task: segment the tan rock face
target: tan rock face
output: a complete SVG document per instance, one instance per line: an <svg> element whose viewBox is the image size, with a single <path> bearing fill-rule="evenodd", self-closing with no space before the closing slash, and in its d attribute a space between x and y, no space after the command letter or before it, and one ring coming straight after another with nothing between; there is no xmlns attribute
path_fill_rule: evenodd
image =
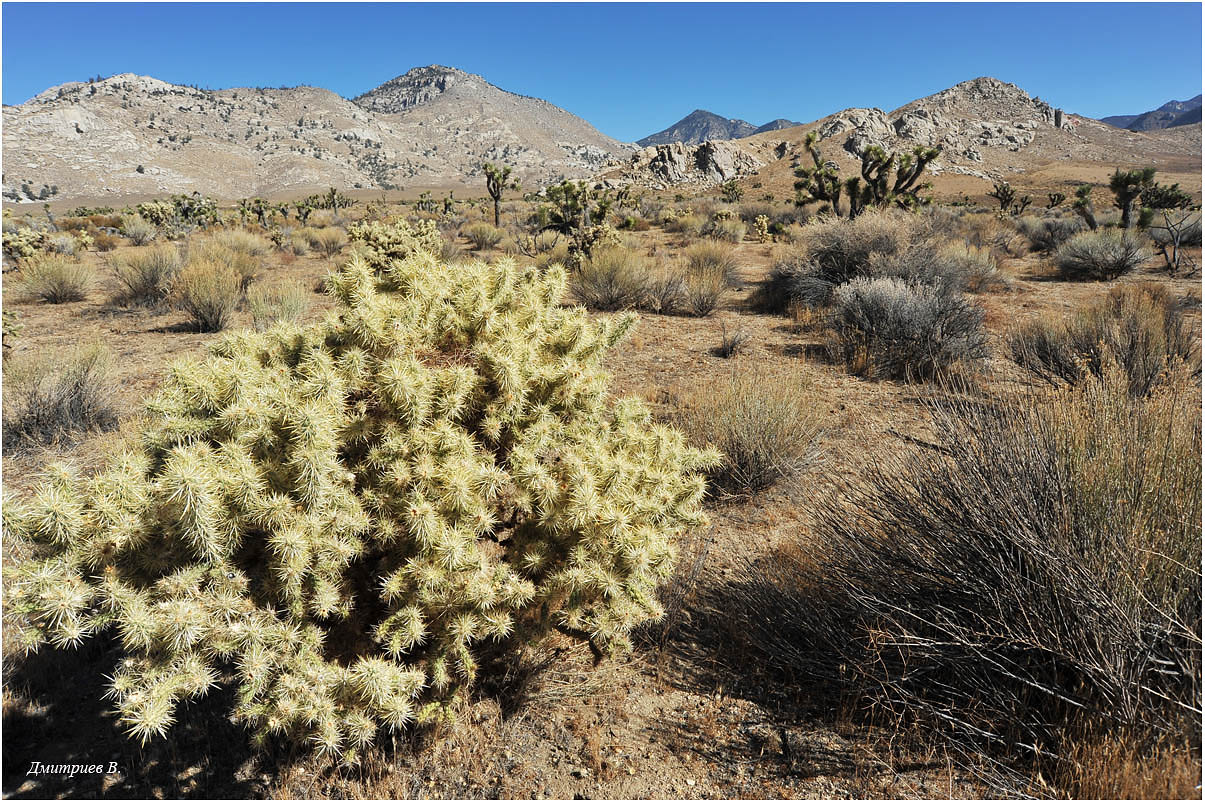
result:
<svg viewBox="0 0 1205 803"><path fill-rule="evenodd" d="M564 177L584 177L631 152L633 147L605 136L584 121L547 102L506 92L476 76L440 66L411 71L352 101L319 88L199 90L128 73L90 84L72 83L49 89L23 105L3 108L4 195L11 200L26 200L20 186L58 185L57 199L138 196L197 190L222 198L299 193L332 186L369 189L456 183L480 184L480 164L489 161L510 164L525 185L543 184Z"/></svg>

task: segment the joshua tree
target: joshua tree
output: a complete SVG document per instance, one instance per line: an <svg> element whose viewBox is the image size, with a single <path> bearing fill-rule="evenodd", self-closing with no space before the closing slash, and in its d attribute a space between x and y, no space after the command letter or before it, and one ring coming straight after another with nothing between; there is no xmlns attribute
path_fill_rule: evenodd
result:
<svg viewBox="0 0 1205 803"><path fill-rule="evenodd" d="M797 167L794 173L798 179L794 186L797 192L795 203L801 207L813 202L825 202L830 205L835 215L840 216L840 198L843 184L838 176L838 169L835 163L823 161L818 147L819 133L814 131L807 133L804 143L814 162L814 167Z"/></svg>
<svg viewBox="0 0 1205 803"><path fill-rule="evenodd" d="M503 194L506 189L518 190L520 186L519 181L510 179L512 168L508 166L496 166L487 162L483 167L486 176L487 190L493 202L494 212L494 227L500 226L500 202Z"/></svg>
<svg viewBox="0 0 1205 803"><path fill-rule="evenodd" d="M1000 212L1006 212L1016 199L1016 191L1005 181L999 181L994 184L993 190L987 195L996 199L1000 205Z"/></svg>
<svg viewBox="0 0 1205 803"><path fill-rule="evenodd" d="M1058 192L1048 193L1049 203L1048 201L1047 209L1052 209L1056 208L1066 201L1067 196L1064 193Z"/></svg>
<svg viewBox="0 0 1205 803"><path fill-rule="evenodd" d="M1121 211L1121 225L1123 229L1130 229L1133 225L1133 214L1136 201L1141 197L1142 193L1154 185L1155 168L1136 169L1123 172L1118 168L1110 178L1109 187L1115 197L1114 205Z"/></svg>
<svg viewBox="0 0 1205 803"><path fill-rule="evenodd" d="M1091 230L1095 231L1099 227L1095 217L1093 204L1090 195L1093 188L1091 185L1083 185L1076 189L1076 199L1073 203L1073 210L1082 217Z"/></svg>
<svg viewBox="0 0 1205 803"><path fill-rule="evenodd" d="M918 182L925 169L940 153L940 148L926 148L918 145L911 153L888 153L878 146L871 145L862 154L861 176L841 181L835 163L823 161L817 146L818 136L813 130L804 141L816 166L796 168L795 174L800 180L794 184L798 192L796 204L801 206L814 201L828 201L836 215L841 215L839 203L842 190L846 193L850 204L849 217L854 218L870 206L881 208L891 205L911 209L929 202L919 194L930 186Z"/></svg>
<svg viewBox="0 0 1205 803"><path fill-rule="evenodd" d="M734 178L724 183L721 187L721 196L724 201L731 203L739 202L743 196L743 191Z"/></svg>
<svg viewBox="0 0 1205 803"><path fill-rule="evenodd" d="M1032 202L1032 197L1029 195L1025 195L1020 198L1017 204L1014 205L1012 210L1014 215L1021 215Z"/></svg>

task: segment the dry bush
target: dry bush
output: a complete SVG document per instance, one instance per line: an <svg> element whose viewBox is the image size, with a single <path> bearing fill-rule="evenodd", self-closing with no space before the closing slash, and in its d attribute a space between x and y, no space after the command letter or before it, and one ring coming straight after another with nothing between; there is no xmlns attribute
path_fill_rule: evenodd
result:
<svg viewBox="0 0 1205 803"><path fill-rule="evenodd" d="M72 234L65 232L60 232L50 235L47 240L46 249L48 253L75 257L81 249L78 242Z"/></svg>
<svg viewBox="0 0 1205 803"><path fill-rule="evenodd" d="M1010 284L1008 277L1000 270L996 259L989 249L975 247L968 244L948 243L938 250L936 261L937 271L955 278L960 288L976 293L1006 290Z"/></svg>
<svg viewBox="0 0 1205 803"><path fill-rule="evenodd" d="M707 225L707 219L698 214L690 213L667 218L663 226L666 231L682 234L689 238L700 237Z"/></svg>
<svg viewBox="0 0 1205 803"><path fill-rule="evenodd" d="M813 399L808 398L806 380L794 373L784 372L771 375L758 373L734 374L727 381L700 391L692 404L678 413L676 422L694 443L713 445L723 453L724 461L709 474L710 484L723 494L738 496L754 495L777 485L790 487L806 469L818 460L823 417Z"/></svg>
<svg viewBox="0 0 1205 803"><path fill-rule="evenodd" d="M202 332L219 332L228 326L243 296L243 283L241 275L228 265L218 262L202 259L190 263L180 271L173 286L172 299L174 305L188 313L198 330Z"/></svg>
<svg viewBox="0 0 1205 803"><path fill-rule="evenodd" d="M247 291L247 306L252 318L254 328L258 331L264 331L277 323L298 321L309 311L311 301L310 293L306 287L296 282L283 281L265 285L255 284Z"/></svg>
<svg viewBox="0 0 1205 803"><path fill-rule="evenodd" d="M1184 247L1198 247L1202 246L1201 217L1187 220L1180 228L1180 235L1179 246ZM1168 231L1167 226L1153 226L1149 229L1149 233L1156 246L1170 245L1172 241L1172 233Z"/></svg>
<svg viewBox="0 0 1205 803"><path fill-rule="evenodd" d="M306 228L302 228L293 232L286 241L285 246L294 256L306 256L310 251L311 247L307 232L312 231Z"/></svg>
<svg viewBox="0 0 1205 803"><path fill-rule="evenodd" d="M949 401L936 409L937 442L924 449L885 452L867 466L863 477L833 477L831 489L814 497L814 523L805 541L747 564L740 578L708 606L742 659L816 691L826 700L841 698L880 721L921 723L971 755L987 756L1021 782L1037 768L1046 779L1059 778L1072 766L1065 745L1104 732L1145 746L1191 738L1199 751L1201 644L1201 463L1200 386L1185 370L1146 398L1133 399L1123 372L1114 371L1082 387L991 406Z"/></svg>
<svg viewBox="0 0 1205 803"><path fill-rule="evenodd" d="M568 261L569 255L569 243L565 240L560 240L546 250L537 254L534 264L541 269L545 269L555 264L564 265Z"/></svg>
<svg viewBox="0 0 1205 803"><path fill-rule="evenodd" d="M497 247L502 241L505 235L504 231L484 222L478 222L466 226L461 233L469 240L474 250L487 250Z"/></svg>
<svg viewBox="0 0 1205 803"><path fill-rule="evenodd" d="M729 218L727 219L718 219L711 222L706 229L707 236L713 239L734 244L742 242L747 232L747 225L738 218Z"/></svg>
<svg viewBox="0 0 1205 803"><path fill-rule="evenodd" d="M1185 318L1179 303L1162 285L1148 284L1115 287L1105 299L1091 305L1066 322L1036 319L1012 332L1008 338L1009 355L1018 365L1047 382L1077 384L1101 375L1108 363L1117 364L1127 375L1132 395L1146 395L1176 365L1185 364L1195 373L1200 374L1201 360L1198 334Z"/></svg>
<svg viewBox="0 0 1205 803"><path fill-rule="evenodd" d="M348 242L347 233L341 228L332 226L313 230L309 240L311 247L329 259L337 256Z"/></svg>
<svg viewBox="0 0 1205 803"><path fill-rule="evenodd" d="M221 265L233 272L239 277L241 289L245 291L259 274L262 265L260 258L250 251L233 247L215 238L207 238L192 241L187 248L186 262L205 262Z"/></svg>
<svg viewBox="0 0 1205 803"><path fill-rule="evenodd" d="M138 246L145 245L155 238L158 232L154 224L137 215L127 215L122 217L121 229L122 233L134 245Z"/></svg>
<svg viewBox="0 0 1205 803"><path fill-rule="evenodd" d="M1015 223L1021 234L1027 238L1033 250L1052 253L1067 240L1084 230L1084 225L1079 218L1043 217L1026 216L1017 219Z"/></svg>
<svg viewBox="0 0 1205 803"><path fill-rule="evenodd" d="M642 256L635 252L621 247L598 249L572 273L569 280L570 291L579 302L590 309L609 311L640 308L646 305L649 272Z"/></svg>
<svg viewBox="0 0 1205 803"><path fill-rule="evenodd" d="M121 288L114 300L121 304L135 304L145 306L154 306L164 301L170 292L172 283L184 264L178 249L169 243L156 246L129 250L112 258L111 264Z"/></svg>
<svg viewBox="0 0 1205 803"><path fill-rule="evenodd" d="M704 241L695 244L686 249L684 253L686 268L689 273L704 275L719 274L727 286L734 287L739 285L739 266L735 249L725 243L713 241Z"/></svg>
<svg viewBox="0 0 1205 803"><path fill-rule="evenodd" d="M688 285L686 275L679 269L662 263L650 272L645 289L645 303L643 308L651 312L667 315L679 314L685 310L688 293Z"/></svg>
<svg viewBox="0 0 1205 803"><path fill-rule="evenodd" d="M273 245L270 240L256 233L242 229L226 229L215 232L212 236L212 240L219 245L232 251L247 254L254 257L262 257L273 251Z"/></svg>
<svg viewBox="0 0 1205 803"><path fill-rule="evenodd" d="M21 364L15 359L5 364L3 442L8 447L25 442L50 443L72 433L94 430L107 430L116 427L118 418L113 403L113 390L108 376L110 363L109 354L102 346L91 346L80 349L63 361L50 362L39 356Z"/></svg>
<svg viewBox="0 0 1205 803"><path fill-rule="evenodd" d="M977 370L988 354L983 310L954 288L890 278L853 280L837 287L828 323L833 331L832 350L854 373L913 381L946 378L958 373Z"/></svg>
<svg viewBox="0 0 1205 803"><path fill-rule="evenodd" d="M809 253L805 245L800 244L781 248L777 251L767 278L758 285L751 296L750 303L756 311L771 314L784 314L795 303L799 292L796 286L797 278L808 275L809 265Z"/></svg>
<svg viewBox="0 0 1205 803"><path fill-rule="evenodd" d="M465 250L453 239L443 236L441 239L440 247L438 255L441 261L449 265L453 265L463 261L466 257Z"/></svg>
<svg viewBox="0 0 1205 803"><path fill-rule="evenodd" d="M693 317L707 317L717 309L725 292L729 287L730 274L725 271L722 265L704 264L688 266L684 274L685 293L682 304L682 310Z"/></svg>
<svg viewBox="0 0 1205 803"><path fill-rule="evenodd" d="M108 252L116 249L123 242L120 237L100 231L94 230L89 232L98 251L103 252Z"/></svg>
<svg viewBox="0 0 1205 803"><path fill-rule="evenodd" d="M87 264L65 256L49 254L42 254L27 260L22 264L20 271L20 284L26 295L54 304L83 300L94 279L94 270Z"/></svg>
<svg viewBox="0 0 1205 803"><path fill-rule="evenodd" d="M1145 262L1151 255L1133 233L1113 230L1103 230L1077 234L1065 242L1055 251L1054 260L1061 277L1068 280L1111 280L1130 272Z"/></svg>

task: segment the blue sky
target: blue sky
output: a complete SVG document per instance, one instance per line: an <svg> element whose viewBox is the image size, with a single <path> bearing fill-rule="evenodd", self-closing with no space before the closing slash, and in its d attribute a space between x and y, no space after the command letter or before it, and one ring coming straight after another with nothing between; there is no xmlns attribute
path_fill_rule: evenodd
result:
<svg viewBox="0 0 1205 803"><path fill-rule="evenodd" d="M1201 92L1201 5L1197 3L1003 4L323 4L8 3L3 4L3 103L21 103L49 86L93 76L132 72L205 87L316 85L351 98L415 66L439 63L478 73L504 89L549 100L588 120L605 133L628 142L662 129L698 107L759 124L782 116L805 123L851 105L890 109L980 74L1013 82L1057 106L1089 116L1143 112L1170 99L1186 99Z"/></svg>

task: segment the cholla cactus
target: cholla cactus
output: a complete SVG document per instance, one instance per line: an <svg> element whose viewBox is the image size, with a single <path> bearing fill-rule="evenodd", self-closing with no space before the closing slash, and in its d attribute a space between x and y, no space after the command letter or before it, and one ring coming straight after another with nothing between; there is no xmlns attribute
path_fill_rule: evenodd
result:
<svg viewBox="0 0 1205 803"><path fill-rule="evenodd" d="M765 243L771 241L771 234L769 228L769 219L767 215L762 214L755 217L754 224L754 233L759 243Z"/></svg>
<svg viewBox="0 0 1205 803"><path fill-rule="evenodd" d="M11 231L4 231L2 236L3 242L3 253L16 260L29 259L47 250L50 239L50 233L44 230L27 227Z"/></svg>
<svg viewBox="0 0 1205 803"><path fill-rule="evenodd" d="M378 274L388 271L395 261L406 258L420 251L439 253L444 240L434 221L420 221L412 226L400 218L390 222L370 221L354 224L348 228L348 238L354 243L358 244L357 249L368 265Z"/></svg>
<svg viewBox="0 0 1205 803"><path fill-rule="evenodd" d="M208 360L175 364L152 401L142 437L104 471L86 480L60 468L25 503L4 506L7 534L28 541L38 557L11 571L8 602L21 624L10 635L31 650L43 642L69 647L106 628L116 629L127 655L112 680L111 694L130 733L145 740L171 726L179 703L226 682L238 685L235 717L262 738L276 735L305 740L321 751L353 760L381 731L451 716L473 681L482 642L530 639L554 626L604 647L621 648L631 627L661 613L654 588L671 570L676 536L703 523L701 470L717 462L717 455L688 448L677 431L654 423L640 401L609 398L601 358L631 327L632 316L592 321L582 309L559 307L566 273L522 271L511 260L446 267L423 248L378 269L359 252L327 284L340 307L307 329L284 323L265 333L237 332L216 343Z"/></svg>

